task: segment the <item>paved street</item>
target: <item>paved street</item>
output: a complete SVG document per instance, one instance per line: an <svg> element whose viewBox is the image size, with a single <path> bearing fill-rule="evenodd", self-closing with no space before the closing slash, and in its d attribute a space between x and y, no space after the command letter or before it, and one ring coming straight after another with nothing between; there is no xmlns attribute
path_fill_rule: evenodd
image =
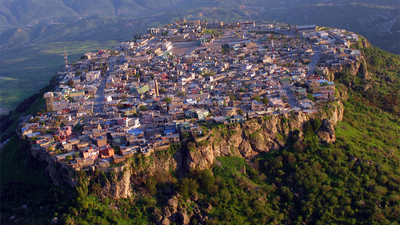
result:
<svg viewBox="0 0 400 225"><path fill-rule="evenodd" d="M286 86L281 86L282 89L286 91L287 99L288 104L289 104L292 109L296 107L300 108L301 107L297 102L297 100L295 94L291 91L290 90L291 85L284 85Z"/></svg>
<svg viewBox="0 0 400 225"><path fill-rule="evenodd" d="M98 88L96 93L95 94L95 103L94 110L93 110L95 114L103 112L105 101L105 86L107 81L108 73L114 70L114 68L116 61L116 57L114 57L111 61L110 59L109 67L109 71L107 71L105 75L101 78L100 86Z"/></svg>
<svg viewBox="0 0 400 225"><path fill-rule="evenodd" d="M308 71L306 77L308 77L314 74L315 73L315 69L317 64L319 60L320 52L320 47L313 45L314 52L314 56L312 57L311 62L307 65L309 66L307 66L309 70Z"/></svg>
<svg viewBox="0 0 400 225"><path fill-rule="evenodd" d="M104 92L106 82L107 80L107 75L105 75L101 81L101 83L97 90L96 94L95 95L95 104L94 111L95 113L99 113L103 111L105 100L105 90Z"/></svg>

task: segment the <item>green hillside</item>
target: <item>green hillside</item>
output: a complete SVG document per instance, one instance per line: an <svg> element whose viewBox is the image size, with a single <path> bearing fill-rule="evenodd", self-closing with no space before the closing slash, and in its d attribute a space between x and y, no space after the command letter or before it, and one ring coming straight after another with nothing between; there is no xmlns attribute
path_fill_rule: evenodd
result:
<svg viewBox="0 0 400 225"><path fill-rule="evenodd" d="M206 224L391 224L397 224L400 216L400 118L398 110L400 75L400 57L368 45L365 39L361 38L358 46L362 51L367 63L370 79L365 79L365 74L350 75L346 70L334 75L341 84L339 90L350 97L344 104L345 108L343 121L335 127L337 142L326 145L319 144L315 132L318 122L312 121L304 126L304 139L299 138L297 131L292 131L284 150L269 152L251 160L246 160L236 157L218 157L211 170L192 170L184 178L173 172L158 171L144 182L137 178L134 187L135 198L124 200L113 200L100 195L99 185L106 175L111 179L116 174L92 174L91 181L82 178L76 190L66 190L54 187L41 165L27 154L27 146L14 136L1 151L1 223L8 223L13 215L25 223L48 224L53 217L59 217L61 224L156 224L158 216L174 205L182 212L187 213L190 224L197 224L207 216ZM137 157L136 162L139 167L151 166L151 161L146 163L143 157ZM374 91L364 90L369 85L373 85ZM175 147L167 153L173 154Z"/></svg>
<svg viewBox="0 0 400 225"><path fill-rule="evenodd" d="M349 99L344 102L345 108L343 121L338 123L335 129L337 140L334 144L323 145L318 143L318 139L314 131L318 123L312 121L304 126L304 140L299 139L298 133L292 132L283 151L273 151L251 160L246 160L236 157L218 157L211 170L192 171L184 178L176 179L174 173L158 172L144 184L134 186L135 192L139 194L129 206L126 200L113 201L105 199L97 200L95 191L91 191L95 183L82 182L76 193L79 198L74 206L80 213L63 215L67 224L92 223L107 223L126 224L134 221L139 224L156 223L167 207L171 208L170 199L176 199L179 211L191 215L190 224L197 224L207 216L206 224L393 224L397 224L400 216L400 151L400 118L397 110L399 97L398 87L400 80L399 56L390 54L372 46L366 47L359 46L365 56L371 79L364 79L360 73L354 76L345 71L336 74L337 79L347 85L341 85L340 91L348 94ZM114 205L120 210L104 211L108 204ZM363 91L368 84L374 84L374 91ZM162 191L168 188L180 195L172 195ZM366 39L361 39L359 44L366 43ZM86 209L81 207L87 203Z"/></svg>
<svg viewBox="0 0 400 225"><path fill-rule="evenodd" d="M78 199L73 206L72 213L65 214L63 218L67 224L103 223L128 224L133 222L139 224L156 224L156 215L165 210L168 205L166 200L174 197L161 191L170 188L180 194L177 199L180 210L190 215L200 209L203 216L208 215L207 224L295 224L299 223L322 224L397 224L400 213L400 199L398 195L400 191L400 150L400 119L373 107L368 107L356 100L351 100L345 103L345 119L336 126L337 142L329 145L319 145L313 129L306 131L306 138L300 142L295 133L290 137L291 141L286 150L269 152L248 162L238 157L219 157L212 170L193 171L186 177L179 180L172 178L174 174L158 172L143 185L133 187L138 194L132 202L125 200L98 199L95 189L96 182L82 182L76 192ZM193 215L189 224L196 224L200 221ZM107 210L109 204L113 205L119 210ZM207 209L208 205L213 206Z"/></svg>

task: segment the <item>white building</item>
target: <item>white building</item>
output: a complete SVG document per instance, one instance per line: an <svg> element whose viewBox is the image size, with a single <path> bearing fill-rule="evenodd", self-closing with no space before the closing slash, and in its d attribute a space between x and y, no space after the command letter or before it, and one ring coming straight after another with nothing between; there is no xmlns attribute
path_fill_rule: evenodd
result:
<svg viewBox="0 0 400 225"><path fill-rule="evenodd" d="M317 31L317 36L324 39L327 39L329 35L326 31L319 31L318 33Z"/></svg>
<svg viewBox="0 0 400 225"><path fill-rule="evenodd" d="M86 75L86 80L89 82L95 81L95 80L99 79L101 71L89 71L91 72L87 72Z"/></svg>
<svg viewBox="0 0 400 225"><path fill-rule="evenodd" d="M171 50L173 46L171 41L166 41L168 42L164 42L162 45L162 51L167 51Z"/></svg>

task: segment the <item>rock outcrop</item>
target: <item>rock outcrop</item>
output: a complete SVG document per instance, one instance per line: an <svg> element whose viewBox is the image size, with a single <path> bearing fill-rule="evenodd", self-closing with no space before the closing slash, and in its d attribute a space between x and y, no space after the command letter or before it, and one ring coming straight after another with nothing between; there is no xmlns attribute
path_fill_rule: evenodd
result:
<svg viewBox="0 0 400 225"><path fill-rule="evenodd" d="M38 147L30 146L29 150L31 155L40 162L46 164L46 169L45 169L49 174L53 182L56 186L64 185L68 185L74 188L77 184L77 180L74 175L72 170L65 165L54 160L47 151L43 149Z"/></svg>
<svg viewBox="0 0 400 225"><path fill-rule="evenodd" d="M121 173L114 173L110 175L111 177L110 179L106 179L105 184L102 191L103 195L104 195L113 199L128 198L132 197L132 189L130 180L131 176L131 169L127 169Z"/></svg>
<svg viewBox="0 0 400 225"><path fill-rule="evenodd" d="M188 171L195 168L203 169L210 168L214 163L217 156L238 156L244 158L253 158L263 153L273 150L281 150L285 145L290 132L298 129L301 137L302 135L303 123L317 117L321 119L322 124L317 134L320 138L322 143L330 143L336 140L334 128L338 121L342 121L344 108L341 102L337 102L326 112L312 115L304 114L292 115L288 114L283 116L277 115L268 116L257 120L251 120L244 123L236 124L232 124L225 127L212 130L206 140L196 143L189 143L184 162L183 168Z"/></svg>
<svg viewBox="0 0 400 225"><path fill-rule="evenodd" d="M363 58L354 63L350 64L349 68L350 72L353 76L356 76L358 73L361 74L362 77L361 78L366 80L370 80L371 79L371 75L368 70L367 65L367 63L365 59ZM334 80L333 78L332 81Z"/></svg>
<svg viewBox="0 0 400 225"><path fill-rule="evenodd" d="M141 158L141 164L137 167L136 159L132 158L126 162L126 165L121 172L116 173L112 172L102 178L100 174L94 175L97 172L88 172L92 179L97 179L101 180L102 188L102 195L113 199L126 198L132 198L132 185L142 183L146 181L147 177L154 175L158 171L176 171L179 175L184 175L192 169L206 169L211 167L215 162L217 156L235 156L250 159L269 151L283 149L286 144L287 139L292 131L298 130L300 139L303 135L302 131L304 123L318 117L321 121L321 128L316 132L322 143L330 143L336 140L334 128L338 121L342 121L344 108L342 103L339 101L331 104L329 108L315 114L309 114L301 113L297 114L271 115L249 120L243 123L239 123L227 125L222 125L210 130L206 137L199 141L190 142L186 145L182 146L172 153L159 154L155 153L150 156ZM56 185L62 185L67 184L73 187L77 185L77 179L74 172L65 165L54 160L48 153L38 148L31 147L31 154L40 161L47 163L46 169ZM168 202L168 219L158 217L157 223L162 223L166 224L170 221L179 221L183 223L188 220L184 214L178 214L177 206L177 200L171 199Z"/></svg>
<svg viewBox="0 0 400 225"><path fill-rule="evenodd" d="M362 78L366 80L370 80L371 79L371 75L368 71L367 67L367 63L366 63L365 59L364 59L360 66L359 71L362 76Z"/></svg>
<svg viewBox="0 0 400 225"><path fill-rule="evenodd" d="M336 88L338 94L337 98L341 101L347 101L349 97L348 94L348 87L343 84L339 84Z"/></svg>

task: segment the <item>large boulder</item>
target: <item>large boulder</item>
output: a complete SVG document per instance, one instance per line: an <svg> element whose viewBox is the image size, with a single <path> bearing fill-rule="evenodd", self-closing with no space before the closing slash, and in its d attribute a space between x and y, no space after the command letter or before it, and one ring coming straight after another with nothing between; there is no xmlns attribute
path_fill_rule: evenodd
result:
<svg viewBox="0 0 400 225"><path fill-rule="evenodd" d="M190 219L186 212L179 212L178 214L180 222L181 222L181 224L185 225L189 224L190 220Z"/></svg>
<svg viewBox="0 0 400 225"><path fill-rule="evenodd" d="M172 197L174 198L169 199L167 203L168 205L169 206L173 208L177 208L178 206L178 201L176 197Z"/></svg>
<svg viewBox="0 0 400 225"><path fill-rule="evenodd" d="M170 224L170 220L166 217L164 217L159 224L162 225L169 225Z"/></svg>
<svg viewBox="0 0 400 225"><path fill-rule="evenodd" d="M159 213L155 213L153 216L153 220L157 223L159 223L163 218Z"/></svg>

